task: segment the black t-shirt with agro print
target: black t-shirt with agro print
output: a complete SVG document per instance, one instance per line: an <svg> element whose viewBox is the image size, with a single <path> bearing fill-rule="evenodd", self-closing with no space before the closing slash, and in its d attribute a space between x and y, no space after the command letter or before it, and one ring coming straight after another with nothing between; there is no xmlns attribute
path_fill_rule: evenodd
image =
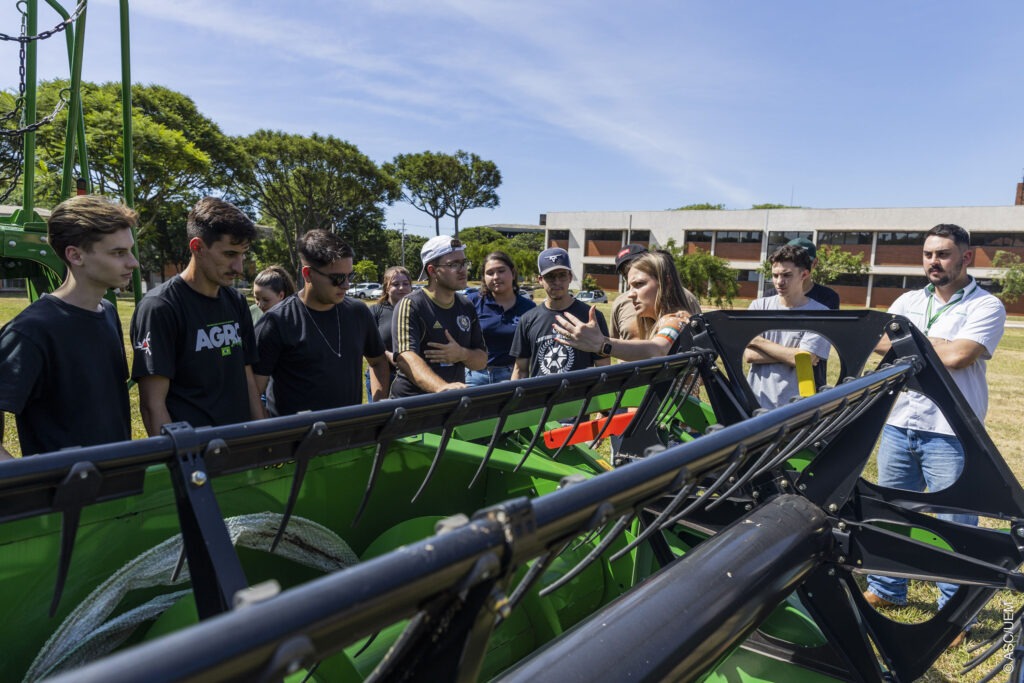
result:
<svg viewBox="0 0 1024 683"><path fill-rule="evenodd" d="M151 290L142 300L131 320L131 336L134 352L132 375L134 379L155 375L169 378L170 384L166 400L167 409L173 421L187 421L193 426L217 426L251 420L251 410L245 366L254 364L258 357L251 314L243 296L231 287L220 287L216 297L208 297L192 289L179 275Z"/></svg>

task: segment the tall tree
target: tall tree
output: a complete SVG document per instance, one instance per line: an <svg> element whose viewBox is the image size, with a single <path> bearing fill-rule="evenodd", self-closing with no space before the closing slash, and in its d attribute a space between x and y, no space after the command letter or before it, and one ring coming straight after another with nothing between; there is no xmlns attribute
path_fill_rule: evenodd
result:
<svg viewBox="0 0 1024 683"><path fill-rule="evenodd" d="M413 279L417 279L421 269L420 251L427 238L422 236L408 233L403 236L401 231L388 229L386 235L387 253L383 265L385 269L390 266L403 265L408 269ZM404 256L403 253L403 240L404 242Z"/></svg>
<svg viewBox="0 0 1024 683"><path fill-rule="evenodd" d="M997 250L994 256L992 264L996 268L1005 268L1003 275L996 278L1000 286L1000 291L997 295L1004 303L1013 303L1024 294L1024 265L1019 255L1003 250Z"/></svg>
<svg viewBox="0 0 1024 683"><path fill-rule="evenodd" d="M508 240L496 230L482 226L465 229L458 237L463 242L467 259L471 260L473 264L470 274L471 279L481 279L484 260L487 254L495 250L510 251Z"/></svg>
<svg viewBox="0 0 1024 683"><path fill-rule="evenodd" d="M383 206L391 203L399 197L399 187L353 144L339 139L314 133L309 137L277 131L261 130L239 141L246 155L244 169L238 173L236 186L240 195L257 207L261 215L271 217L282 232L287 243L293 270L298 271L297 239L310 229L321 228L336 231L356 250L357 257L381 262L387 255L387 246L383 225Z"/></svg>
<svg viewBox="0 0 1024 683"><path fill-rule="evenodd" d="M393 161L382 166L383 171L391 176L402 186L402 199L418 210L432 217L435 222L435 234L440 236L440 219L449 211L448 198L452 187L459 182L459 173L458 162L450 155L427 151L418 153L397 155Z"/></svg>
<svg viewBox="0 0 1024 683"><path fill-rule="evenodd" d="M477 208L496 208L500 202L496 189L502 182L501 174L494 162L482 159L476 154L459 150L453 157L458 164L457 183L449 187L446 197L447 214L453 218L455 235L459 236L459 219L466 210Z"/></svg>
<svg viewBox="0 0 1024 683"><path fill-rule="evenodd" d="M863 275L868 273L870 269L868 264L864 263L862 253L851 253L838 246L830 245L820 245L816 251L817 261L812 272L812 276L815 282L826 284L836 281L841 275Z"/></svg>
<svg viewBox="0 0 1024 683"><path fill-rule="evenodd" d="M167 263L182 265L188 259L183 219L188 207L201 195L220 191L230 177L233 164L238 155L236 147L214 122L201 113L189 97L161 86L132 86L135 205L140 215L140 249L144 271L159 271ZM88 178L94 193L124 197L121 97L120 83L83 83L81 88L89 161ZM53 122L37 133L37 154L42 167L37 174L36 199L40 206L54 206L60 199L67 112L66 107ZM40 111L51 111L62 89L69 87L66 79L41 83L38 98ZM77 175L83 175L83 169L77 168Z"/></svg>
<svg viewBox="0 0 1024 683"><path fill-rule="evenodd" d="M702 300L709 299L717 306L729 305L739 292L739 285L737 281L737 271L728 267L728 261L697 248L693 253L686 254L671 238L664 247L672 254L683 285Z"/></svg>
<svg viewBox="0 0 1024 683"><path fill-rule="evenodd" d="M705 202L706 203L699 203L686 205L673 210L724 210L725 206L723 203L714 204Z"/></svg>

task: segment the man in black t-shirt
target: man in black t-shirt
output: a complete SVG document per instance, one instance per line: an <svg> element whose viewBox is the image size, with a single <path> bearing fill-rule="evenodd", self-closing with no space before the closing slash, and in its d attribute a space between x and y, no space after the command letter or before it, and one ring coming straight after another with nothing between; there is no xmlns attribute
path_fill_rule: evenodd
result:
<svg viewBox="0 0 1024 683"><path fill-rule="evenodd" d="M573 297L569 288L572 276L568 253L561 248L550 248L540 253L538 260L539 280L548 296L542 304L522 315L511 348L511 355L516 358L512 380L533 376L555 374L610 364L609 356L584 351L559 343L553 326L557 317L567 311L583 321L590 320L591 307ZM598 325L604 336L608 337L608 330L603 314L594 310Z"/></svg>
<svg viewBox="0 0 1024 683"><path fill-rule="evenodd" d="M88 446L131 439L131 431L127 383L128 370L121 325L113 304L103 298L108 289L126 287L138 263L132 254L132 229L137 223L137 213L102 196L75 196L56 206L48 220L48 242L67 267L66 280L51 294L45 294L0 329L0 461L13 456L2 444L4 411L15 414L22 456L45 453L75 446Z"/></svg>
<svg viewBox="0 0 1024 683"><path fill-rule="evenodd" d="M184 271L149 292L140 303L131 321L131 337L135 352L131 376L138 381L141 413L148 435L159 435L163 424L187 420L194 427L223 425L265 417L251 368L257 358L251 315L244 297L233 288L234 280L241 276L243 258L257 232L252 221L233 204L208 196L198 202L188 214L187 225L191 258Z"/></svg>
<svg viewBox="0 0 1024 683"><path fill-rule="evenodd" d="M447 236L437 236L427 241L421 249L422 272L420 278L428 277L428 285L402 299L395 308L392 325L393 352L398 371L391 389L391 397L413 396L465 387L465 368L480 370L487 366L487 351L475 309L457 290L465 289L469 265L461 241Z"/></svg>
<svg viewBox="0 0 1024 683"><path fill-rule="evenodd" d="M274 416L360 404L362 400L362 361L365 356L370 369L372 398L377 401L383 398L383 387L388 386L389 368L383 343L368 307L361 302L345 296L354 275L354 253L350 246L333 233L316 228L307 232L299 239L298 250L302 266L303 289L272 308L257 322L256 331L259 360L254 367L258 391L266 391L268 412Z"/></svg>

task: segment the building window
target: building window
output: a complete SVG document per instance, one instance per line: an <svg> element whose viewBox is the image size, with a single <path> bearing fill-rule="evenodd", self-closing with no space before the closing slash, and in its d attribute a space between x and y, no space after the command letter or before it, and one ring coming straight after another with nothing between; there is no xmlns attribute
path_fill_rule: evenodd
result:
<svg viewBox="0 0 1024 683"><path fill-rule="evenodd" d="M741 283L746 282L758 282L760 277L760 271L756 270L738 270L737 280Z"/></svg>
<svg viewBox="0 0 1024 683"><path fill-rule="evenodd" d="M924 236L924 232L916 232L901 231L897 232L877 232L878 246L887 245L910 245L919 246L923 244Z"/></svg>
<svg viewBox="0 0 1024 683"><path fill-rule="evenodd" d="M639 243L648 244L650 241L650 231L646 230L634 230L629 232L629 243Z"/></svg>
<svg viewBox="0 0 1024 683"><path fill-rule="evenodd" d="M977 247L1006 248L1024 248L1024 234L1016 233L971 233L971 245Z"/></svg>
<svg viewBox="0 0 1024 683"><path fill-rule="evenodd" d="M718 231L716 237L718 243L761 243L762 231Z"/></svg>
<svg viewBox="0 0 1024 683"><path fill-rule="evenodd" d="M867 287L869 278L869 276L865 274L860 275L854 274L841 274L832 282L828 284L838 286Z"/></svg>
<svg viewBox="0 0 1024 683"><path fill-rule="evenodd" d="M817 245L870 245L872 241L872 237L870 232L819 232Z"/></svg>
<svg viewBox="0 0 1024 683"><path fill-rule="evenodd" d="M585 230L585 241L613 241L621 243L623 235L623 231L619 230Z"/></svg>
<svg viewBox="0 0 1024 683"><path fill-rule="evenodd" d="M710 244L712 241L712 231L704 231L690 230L685 232L685 241L688 243L705 243Z"/></svg>
<svg viewBox="0 0 1024 683"><path fill-rule="evenodd" d="M592 275L606 275L617 276L617 273L613 264L586 264L584 267L584 273Z"/></svg>
<svg viewBox="0 0 1024 683"><path fill-rule="evenodd" d="M811 240L813 233L810 231L784 231L778 232L774 231L769 233L768 244L768 250L770 254L777 248L786 244L795 239L802 238Z"/></svg>
<svg viewBox="0 0 1024 683"><path fill-rule="evenodd" d="M873 275L873 286L876 288L896 288L906 290L913 290L922 288L928 284L928 279L923 276L883 275Z"/></svg>

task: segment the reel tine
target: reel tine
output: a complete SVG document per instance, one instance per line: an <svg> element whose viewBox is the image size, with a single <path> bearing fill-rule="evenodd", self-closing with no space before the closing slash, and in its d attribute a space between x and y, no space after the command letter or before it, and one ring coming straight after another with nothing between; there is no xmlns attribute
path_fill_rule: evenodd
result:
<svg viewBox="0 0 1024 683"><path fill-rule="evenodd" d="M637 547L655 532L665 528L662 524L662 520L674 513L696 486L696 481L690 481L680 489L663 511L631 542L624 548L613 555L609 560L613 562L623 557Z"/></svg>
<svg viewBox="0 0 1024 683"><path fill-rule="evenodd" d="M376 639L380 635L380 631L376 631L369 637L366 643L361 647L359 651L355 653L354 658L358 657L365 652Z"/></svg>
<svg viewBox="0 0 1024 683"><path fill-rule="evenodd" d="M514 387L512 395L502 408L484 456L471 481L467 488L472 488L489 461L494 450L498 439L501 434L508 417L520 403L525 393L522 387Z"/></svg>
<svg viewBox="0 0 1024 683"><path fill-rule="evenodd" d="M726 498L754 478L764 463L770 460L774 452L779 446L785 436L786 430L784 426L778 430L776 439L764 449L761 454L746 471L722 496Z"/></svg>
<svg viewBox="0 0 1024 683"><path fill-rule="evenodd" d="M562 379L558 388L554 391L543 409L540 421L526 450L522 458L512 471L517 473L526 461L534 448L540 436L554 405L558 399L569 387L569 383L567 379Z"/></svg>
<svg viewBox="0 0 1024 683"><path fill-rule="evenodd" d="M570 571L539 592L540 597L545 597L569 582L577 576L588 566L602 554L603 554L615 539L626 528L635 513L630 513L619 518L612 529L590 553Z"/></svg>
<svg viewBox="0 0 1024 683"><path fill-rule="evenodd" d="M170 582L173 583L177 582L185 565L186 558L184 542L182 539L182 546L171 575Z"/></svg>
<svg viewBox="0 0 1024 683"><path fill-rule="evenodd" d="M397 425L405 420L406 412L404 408L398 406L380 432L365 491L358 508L353 518L352 526L356 526L365 510L371 493L382 466L383 459L393 439L391 433Z"/></svg>
<svg viewBox="0 0 1024 683"><path fill-rule="evenodd" d="M508 600L509 609L515 609L523 598L554 560L564 552L569 542L565 542L557 552L550 551L538 557L527 573L515 588ZM499 614L497 618L496 626L500 624L504 619Z"/></svg>
<svg viewBox="0 0 1024 683"><path fill-rule="evenodd" d="M711 486L706 489L684 510L666 522L662 523L662 528L673 525L684 518L700 506L708 497L712 495L724 479L730 476L731 471L734 471L741 461L736 459ZM738 445L736 450L740 450L742 446Z"/></svg>
<svg viewBox="0 0 1024 683"><path fill-rule="evenodd" d="M427 473L419 488L412 498L411 502L415 503L433 476L444 452L450 440L452 431L462 417L471 405L473 401L467 396L463 396L453 411L446 420L443 427L442 436Z"/></svg>
<svg viewBox="0 0 1024 683"><path fill-rule="evenodd" d="M316 446L316 442L326 434L327 429L325 422L319 421L312 425L295 450L294 457L296 464L289 496L281 521L270 548L271 553L275 552L291 517L308 468L309 461Z"/></svg>
<svg viewBox="0 0 1024 683"><path fill-rule="evenodd" d="M672 382L666 396L659 405L657 409L649 422L643 429L650 430L656 423L660 423L662 415L666 413L666 406L670 404L670 400L677 392L677 385L680 381L680 375L678 373L672 377ZM662 372L668 372L668 365L666 362L662 367ZM652 384L658 380L657 374L652 380ZM692 358L686 368L687 370L692 362Z"/></svg>
<svg viewBox="0 0 1024 683"><path fill-rule="evenodd" d="M658 413L655 423L661 425L670 414L674 406L677 406L681 400L686 400L692 393L696 385L699 374L695 359L690 359L683 372L678 377L678 388L670 392L663 404L664 410Z"/></svg>
<svg viewBox="0 0 1024 683"><path fill-rule="evenodd" d="M607 381L607 373L602 373L598 381L588 393L570 431L563 442L551 456L552 461L557 459L557 458L569 443L579 427L582 419L587 413L594 396Z"/></svg>
<svg viewBox="0 0 1024 683"><path fill-rule="evenodd" d="M68 577L71 559L80 522L82 507L96 500L103 480L102 475L92 462L81 461L75 463L58 486L52 501L53 511L61 511L61 526L60 549L54 590L49 611L49 617L55 616Z"/></svg>
<svg viewBox="0 0 1024 683"><path fill-rule="evenodd" d="M762 467L754 475L759 476L764 473L773 469L790 457L796 450L792 446L799 443L807 433L813 429L813 424L808 424L801 428L796 437L773 458L772 461Z"/></svg>
<svg viewBox="0 0 1024 683"><path fill-rule="evenodd" d="M613 405L609 412L609 415L614 415L620 407L628 386L628 380L623 383L616 396ZM587 446L592 449L600 442L611 423L610 419L605 422L595 439ZM634 377L639 373L634 369Z"/></svg>

